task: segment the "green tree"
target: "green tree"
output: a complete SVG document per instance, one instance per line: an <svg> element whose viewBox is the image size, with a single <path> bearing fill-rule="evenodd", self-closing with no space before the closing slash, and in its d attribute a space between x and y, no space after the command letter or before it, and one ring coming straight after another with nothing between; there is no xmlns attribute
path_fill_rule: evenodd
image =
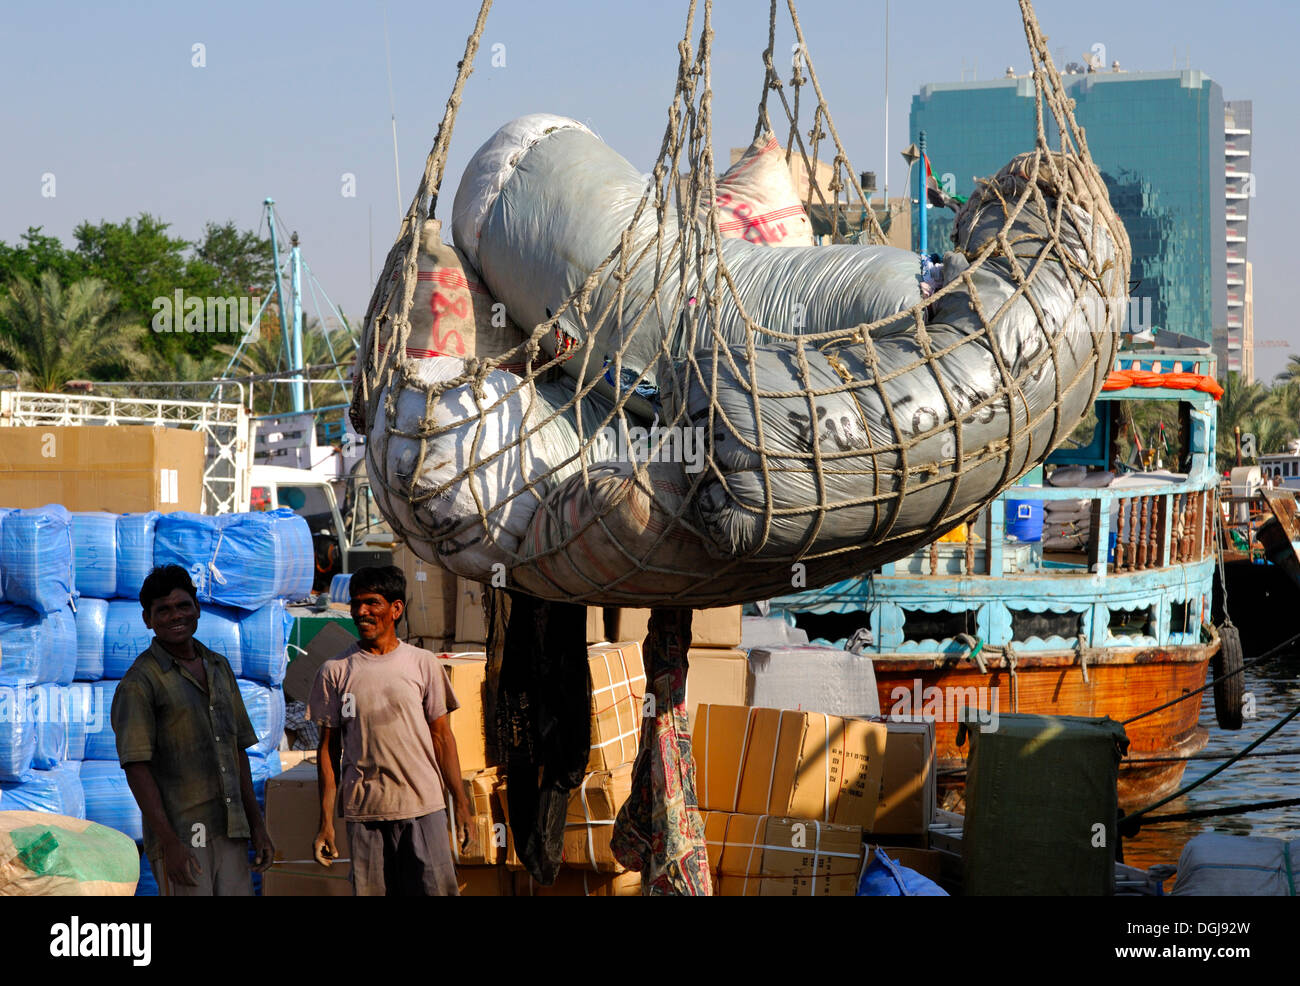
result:
<svg viewBox="0 0 1300 986"><path fill-rule="evenodd" d="M64 288L55 272L47 269L35 283L23 276L15 277L0 298L0 321L5 325L0 337L0 353L22 377L24 385L44 391L57 391L70 380L139 371L146 363L137 346L147 330L135 319L118 309L119 295L97 278L83 278Z"/></svg>
<svg viewBox="0 0 1300 986"><path fill-rule="evenodd" d="M229 375L235 378L287 373L288 361L284 351L278 323L271 319L264 319L258 338L240 348L228 344L218 347L221 354L227 359L239 352ZM326 331L314 317L306 320L303 331L303 366L319 366L339 362L348 363L355 355L355 343L345 330ZM260 413L280 413L291 410L292 404L290 384L281 380L272 382L262 381L254 384L254 408ZM346 403L350 398L333 371L320 371L313 375L319 381L307 387L308 406L317 407ZM339 371L345 381L350 379L350 366L345 366Z"/></svg>
<svg viewBox="0 0 1300 986"><path fill-rule="evenodd" d="M1300 382L1300 355L1293 354L1289 356L1287 365L1275 378L1278 382L1291 383Z"/></svg>

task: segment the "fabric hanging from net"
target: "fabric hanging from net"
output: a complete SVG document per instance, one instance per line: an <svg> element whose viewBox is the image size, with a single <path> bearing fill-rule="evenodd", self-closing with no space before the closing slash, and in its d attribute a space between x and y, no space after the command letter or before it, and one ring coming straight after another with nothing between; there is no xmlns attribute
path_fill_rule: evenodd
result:
<svg viewBox="0 0 1300 986"><path fill-rule="evenodd" d="M711 96L712 3L691 1L679 50L676 88L654 170L645 175L576 120L538 114L503 125L472 158L454 198L451 247L433 218L451 134L490 4L480 11L420 185L367 309L355 379L353 422L367 437L368 470L380 510L419 555L460 575L551 599L613 605L723 605L826 584L899 558L972 517L1067 437L1092 405L1112 366L1127 305L1131 253L1028 0L1019 2L1034 71L1037 140L976 188L955 218L952 242L937 263L886 244L832 121L792 0L787 6L799 53L787 88L773 66L778 6L772 3L754 145L729 172L715 174ZM810 247L802 199L830 222L831 244ZM770 110L775 92L788 132L784 156ZM811 122L799 119L803 88L816 97Z"/></svg>

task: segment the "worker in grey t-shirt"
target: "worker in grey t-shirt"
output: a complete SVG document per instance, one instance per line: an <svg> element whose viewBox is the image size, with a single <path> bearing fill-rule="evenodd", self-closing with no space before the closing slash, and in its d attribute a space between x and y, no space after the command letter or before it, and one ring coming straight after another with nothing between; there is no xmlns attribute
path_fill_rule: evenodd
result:
<svg viewBox="0 0 1300 986"><path fill-rule="evenodd" d="M314 855L325 866L337 855L333 827L335 800L347 826L355 895L458 895L442 780L451 799L458 845L469 844L472 808L460 782L461 770L448 715L459 707L444 669L433 654L398 640L394 627L404 608L406 586L403 572L394 566L360 568L350 579L351 611L360 635L358 643L320 668L307 707L307 716L321 725L318 765L321 817Z"/></svg>

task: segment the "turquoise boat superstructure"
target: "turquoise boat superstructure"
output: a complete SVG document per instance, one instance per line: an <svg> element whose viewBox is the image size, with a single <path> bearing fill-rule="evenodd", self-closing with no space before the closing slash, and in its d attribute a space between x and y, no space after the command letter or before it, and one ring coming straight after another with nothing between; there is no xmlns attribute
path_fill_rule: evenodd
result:
<svg viewBox="0 0 1300 986"><path fill-rule="evenodd" d="M1121 475L1116 486L1044 484L1042 467L1030 472L969 524L966 539L936 542L895 563L816 591L795 592L769 601L773 613L805 628L811 637L845 642L857 629L870 629L869 641L854 648L872 656L884 715L922 688L991 688L1002 710L1131 718L1201 685L1219 639L1210 624L1216 546L1215 399L1209 392L1187 388L1189 373L1214 378L1212 355L1133 352L1119 355L1115 370L1166 374L1175 386L1132 386L1103 391L1096 404L1093 440L1056 450L1047 460L1048 475L1065 465L1090 468L1089 477L1104 480L1115 453L1111 443L1136 404L1121 418L1121 402L1177 401L1179 427L1178 472ZM1180 758L1203 747L1207 735L1196 726L1199 702L1185 701L1130 726L1130 759ZM1075 550L1052 550L1060 541L1050 522L1042 540L1020 540L1008 533L1008 514L1034 516L1054 500L1088 521ZM1120 794L1133 804L1178 782L1184 762L1124 771ZM937 722L939 764L955 771L962 767L955 723Z"/></svg>

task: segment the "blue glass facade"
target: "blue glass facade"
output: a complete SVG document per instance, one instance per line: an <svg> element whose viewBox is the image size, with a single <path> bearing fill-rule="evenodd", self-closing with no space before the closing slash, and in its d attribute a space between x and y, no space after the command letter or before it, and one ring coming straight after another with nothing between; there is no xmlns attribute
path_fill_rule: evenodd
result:
<svg viewBox="0 0 1300 986"><path fill-rule="evenodd" d="M1198 71L1155 73L1097 73L1064 77L1090 150L1106 182L1112 202L1128 230L1133 249L1132 294L1141 304L1135 313L1145 325L1170 330L1210 342L1214 331L1226 327L1225 236L1224 103L1220 86ZM913 141L925 129L929 156L936 178L950 173L954 192L969 196L976 178L991 175L1017 153L1033 149L1036 134L1034 89L1030 78L1008 78L988 82L926 85L912 100L910 124ZM952 212L928 209L930 251L941 252L951 241ZM1050 139L1056 146L1055 126L1049 115Z"/></svg>

